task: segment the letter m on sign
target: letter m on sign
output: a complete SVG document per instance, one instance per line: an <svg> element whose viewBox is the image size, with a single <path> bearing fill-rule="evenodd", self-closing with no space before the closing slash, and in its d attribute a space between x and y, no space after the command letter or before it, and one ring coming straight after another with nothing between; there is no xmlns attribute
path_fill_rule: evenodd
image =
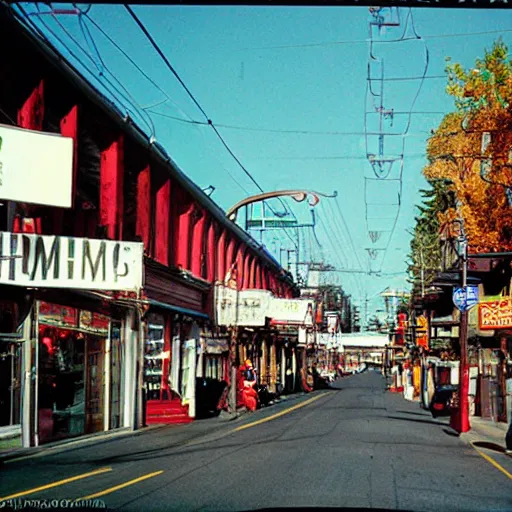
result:
<svg viewBox="0 0 512 512"><path fill-rule="evenodd" d="M86 276L86 267L88 266L90 270L92 277L92 281L95 281L97 275L101 265L102 276L102 280L105 281L106 279L106 244L104 241L100 242L100 246L96 256L96 259L93 264L93 259L91 255L91 245L89 240L84 240L83 243L82 274L82 279L85 280Z"/></svg>
<svg viewBox="0 0 512 512"><path fill-rule="evenodd" d="M31 282L35 278L40 262L41 264L41 275L43 280L47 279L50 268L53 266L53 279L59 279L60 247L60 241L59 237L55 237L51 247L50 253L48 257L47 256L43 237L40 236L36 237L34 256L34 264L30 278Z"/></svg>

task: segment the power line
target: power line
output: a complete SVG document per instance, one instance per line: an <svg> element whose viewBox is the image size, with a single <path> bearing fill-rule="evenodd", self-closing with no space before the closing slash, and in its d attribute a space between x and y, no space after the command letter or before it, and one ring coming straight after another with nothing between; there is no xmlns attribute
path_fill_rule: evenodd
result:
<svg viewBox="0 0 512 512"><path fill-rule="evenodd" d="M329 41L325 42L313 43L308 43L292 45L282 45L248 48L243 48L239 51L263 50L280 49L306 48L311 47L333 46L351 44L365 44L369 42L368 38L361 40ZM448 34L437 34L422 36L423 39L434 39L464 37L468 37L484 35L507 33L512 32L512 29L502 29L504 30L499 30L475 32ZM392 43L418 39L415 37L411 37L407 38L381 41L377 43Z"/></svg>
<svg viewBox="0 0 512 512"><path fill-rule="evenodd" d="M435 79L447 79L446 75L432 75L428 76L423 76L401 77L379 78L368 77L367 80L372 81L412 81L416 80Z"/></svg>
<svg viewBox="0 0 512 512"><path fill-rule="evenodd" d="M351 132L329 131L294 130L290 129L280 129L264 128L216 123L215 124L216 127L235 130L255 132L277 133L294 134L317 135L350 136L362 136L366 134L366 132ZM206 126L210 126L210 123L196 120L189 120L168 114L148 109L149 112L162 117L172 119L181 122L197 125ZM404 133L386 133L374 132L367 135L374 135L374 136L383 134L389 136L402 137ZM422 137L431 133L426 131L424 132L412 133L407 135ZM412 114L433 114L438 115L446 114L443 112L412 112ZM397 112L397 114L405 114L409 115L409 112Z"/></svg>
<svg viewBox="0 0 512 512"><path fill-rule="evenodd" d="M133 10L128 4L124 4L124 6L158 54L186 92L187 94L205 118L207 123L215 133L225 148L256 187L263 193L263 189L251 173L246 168L234 153L221 135L213 122L209 117L206 112L181 78L166 56L148 30ZM293 213L279 197L278 199L285 209L285 213L289 211L293 218L297 219ZM293 239L285 229L285 233L295 246L295 243ZM270 210L278 217L277 213L268 205Z"/></svg>

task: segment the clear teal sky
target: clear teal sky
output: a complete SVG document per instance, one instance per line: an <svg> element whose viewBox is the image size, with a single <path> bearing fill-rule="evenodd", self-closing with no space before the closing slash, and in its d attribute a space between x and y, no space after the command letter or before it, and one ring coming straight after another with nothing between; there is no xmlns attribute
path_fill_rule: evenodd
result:
<svg viewBox="0 0 512 512"><path fill-rule="evenodd" d="M330 132L337 134L297 134L218 128L232 149L265 190L304 188L330 193L337 189L341 209L357 252L352 251L343 222L335 220L337 209L325 199L316 209L319 220L318 235L324 248L313 251L337 267L356 268L360 260L364 268L381 269L383 273L405 272L397 276L346 275L345 289L359 300L367 293L374 309L383 306L375 298L385 287L407 287L405 280L406 257L419 189L426 185L421 173L427 135L443 117L436 112L449 112L454 104L444 91L445 79L425 79L413 110L437 114L414 115L405 144L402 203L398 220L384 260L370 262L366 247L388 247L388 234L372 245L365 220L364 176L373 176L365 157L364 130L365 94L368 60L368 8L312 8L147 6L134 9L214 123L250 128ZM122 6L93 6L88 14L163 88L172 102L152 85L85 19L103 61L143 107L162 102L151 110L167 115L204 121L199 112ZM512 11L501 10L450 9L414 9L413 16L416 32L425 38L429 53L428 76L443 75L446 55L468 67L501 35L506 43L512 43ZM156 138L183 170L202 187L216 186L212 197L224 209L257 190L207 127L184 123L151 113ZM425 66L424 43L413 41L375 46L376 53L385 59L385 77L421 76ZM366 193L366 202L379 203L367 211L383 229L390 227L386 218L394 216L397 207L382 204L395 202L394 184L372 182ZM421 81L394 81L385 83L385 107L408 111ZM42 18L80 57L78 68L94 81L82 66L94 67L49 15ZM59 21L87 49L77 16L60 16ZM298 219L309 220L309 210L305 205L292 204ZM383 38L399 38L404 26L389 31ZM396 116L393 129L403 130L403 118ZM449 37L473 32L471 36ZM403 21L408 10L401 9ZM496 30L491 34L473 34Z"/></svg>

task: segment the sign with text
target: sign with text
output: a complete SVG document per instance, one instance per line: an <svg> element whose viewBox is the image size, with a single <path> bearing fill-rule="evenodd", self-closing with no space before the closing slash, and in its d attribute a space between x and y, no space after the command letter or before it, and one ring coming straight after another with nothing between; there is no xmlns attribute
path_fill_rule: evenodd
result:
<svg viewBox="0 0 512 512"><path fill-rule="evenodd" d="M272 298L271 310L268 315L274 322L282 322L309 326L313 325L314 318L313 315L313 311L314 301L307 299L292 299Z"/></svg>
<svg viewBox="0 0 512 512"><path fill-rule="evenodd" d="M0 124L0 199L67 208L72 207L73 144L73 139L62 136L58 134L38 132Z"/></svg>
<svg viewBox="0 0 512 512"><path fill-rule="evenodd" d="M481 330L512 328L512 300L508 298L503 298L505 299L489 302L483 302L479 304L479 326Z"/></svg>
<svg viewBox="0 0 512 512"><path fill-rule="evenodd" d="M453 301L455 306L461 311L467 311L477 304L478 304L478 286L465 286L467 287L458 288L454 289L453 294Z"/></svg>
<svg viewBox="0 0 512 512"><path fill-rule="evenodd" d="M283 299L273 297L271 292L266 290L246 290L236 291L218 283L215 288L215 297L216 319L218 325L245 326L264 326L268 317L277 323L285 323L303 325L313 325L313 301L306 299Z"/></svg>
<svg viewBox="0 0 512 512"><path fill-rule="evenodd" d="M218 284L216 286L216 316L218 325L245 326L264 326L266 321L272 297L271 292L266 290L244 290L240 291Z"/></svg>
<svg viewBox="0 0 512 512"><path fill-rule="evenodd" d="M0 283L18 286L30 287L102 290L139 290L143 284L143 244L138 242L128 242L92 239L0 232Z"/></svg>

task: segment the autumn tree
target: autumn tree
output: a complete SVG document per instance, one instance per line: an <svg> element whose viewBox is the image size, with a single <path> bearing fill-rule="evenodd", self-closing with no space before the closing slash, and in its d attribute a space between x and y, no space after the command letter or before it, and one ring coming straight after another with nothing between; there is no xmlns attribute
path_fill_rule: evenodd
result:
<svg viewBox="0 0 512 512"><path fill-rule="evenodd" d="M484 59L477 59L474 67L466 70L459 64L448 61L446 69L448 78L447 92L454 97L456 111L445 116L440 125L429 140L427 148L428 164L424 169L424 174L428 181L443 180L448 183L455 194L456 204L439 214L440 225L449 223L458 217L462 218L471 252L491 252L512 250L512 194L510 188L512 184L512 65L506 45L501 40L496 42L490 51L485 51Z"/></svg>

